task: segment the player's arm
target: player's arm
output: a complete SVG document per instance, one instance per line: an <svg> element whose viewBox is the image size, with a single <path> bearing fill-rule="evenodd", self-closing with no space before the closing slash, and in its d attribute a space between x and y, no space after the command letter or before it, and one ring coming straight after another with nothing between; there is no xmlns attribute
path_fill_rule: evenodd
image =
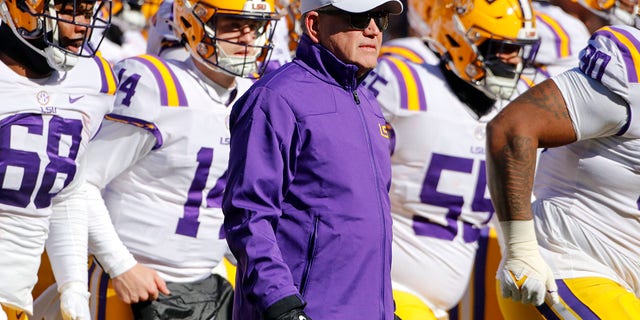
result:
<svg viewBox="0 0 640 320"><path fill-rule="evenodd" d="M517 220L532 220L530 202L538 148L554 147L567 144L576 140L576 135L566 106L562 95L553 81L547 80L525 92L512 102L487 125L487 167L491 194L495 209L500 221Z"/></svg>
<svg viewBox="0 0 640 320"><path fill-rule="evenodd" d="M554 147L570 143L576 140L576 135L562 95L553 81L547 80L525 92L511 103L494 119L487 125L487 177L493 203L500 221L506 248L497 276L501 283L503 296L525 303L542 304L547 294L553 303L557 302L557 288L552 272L539 253L535 233L531 208L531 196L537 157L537 147Z"/></svg>
<svg viewBox="0 0 640 320"><path fill-rule="evenodd" d="M545 294L555 302L556 288L551 271L538 252L530 202L537 154L536 149L561 146L580 140L609 136L619 133L628 121L628 107L625 101L599 81L588 76L576 68L537 85L523 94L506 107L487 127L487 161L488 183L496 212L500 220L505 241L506 249L497 277L501 280L503 295L527 303L542 304Z"/></svg>
<svg viewBox="0 0 640 320"><path fill-rule="evenodd" d="M86 204L83 193L78 188L78 181L82 180L82 169L78 167L74 181L58 195L52 199L52 214L50 219L49 234L46 243L46 248L60 295L60 309L64 320L89 320L90 316L88 302L89 294L87 286L87 225Z"/></svg>
<svg viewBox="0 0 640 320"><path fill-rule="evenodd" d="M135 164L150 152L157 142L155 136L146 130L133 125L105 120L102 129L91 143L87 151L88 168L87 173L87 182L81 186L88 202L88 209L91 215L88 228L90 252L100 261L101 265L110 276L117 294L126 303L134 303L157 298L159 293L170 294L165 283L154 270L142 265L137 262L119 238L110 219L108 210L101 195L101 190L114 178Z"/></svg>

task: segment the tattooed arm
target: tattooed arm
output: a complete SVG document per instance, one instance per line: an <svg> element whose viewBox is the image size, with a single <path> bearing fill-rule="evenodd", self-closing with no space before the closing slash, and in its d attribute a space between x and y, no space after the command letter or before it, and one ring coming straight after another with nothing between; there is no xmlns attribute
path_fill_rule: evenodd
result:
<svg viewBox="0 0 640 320"><path fill-rule="evenodd" d="M487 176L492 200L499 219L505 245L505 249L497 276L501 283L502 295L520 302L541 305L546 297L552 305L558 302L557 287L551 270L539 253L531 208L531 196L537 157L537 148L565 145L576 140L576 135L563 96L554 82L549 79L525 92L510 104L487 125Z"/></svg>
<svg viewBox="0 0 640 320"><path fill-rule="evenodd" d="M498 216L501 221L512 220L528 220L532 219L530 204L533 180L537 156L537 148L557 147L576 141L576 135L562 95L553 80L547 80L525 92L512 102L497 116L487 125L487 167L490 192Z"/></svg>

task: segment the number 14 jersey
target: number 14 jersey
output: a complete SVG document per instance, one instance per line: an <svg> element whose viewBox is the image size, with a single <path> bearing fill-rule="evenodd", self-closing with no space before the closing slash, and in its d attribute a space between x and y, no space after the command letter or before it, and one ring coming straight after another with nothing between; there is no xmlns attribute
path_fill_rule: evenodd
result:
<svg viewBox="0 0 640 320"><path fill-rule="evenodd" d="M96 147L89 153L94 164L87 172L88 181L103 190L103 198L120 239L135 257L137 261L157 270L165 280L173 282L192 282L206 277L221 260L228 248L221 234L223 216L220 206L228 160L230 134L228 126L228 118L233 100L252 83L247 79L236 79L237 87L233 90L222 88L209 80L199 72L190 60L168 62L149 54L121 60L114 68L120 79L113 113L108 115L103 130L94 141Z"/></svg>

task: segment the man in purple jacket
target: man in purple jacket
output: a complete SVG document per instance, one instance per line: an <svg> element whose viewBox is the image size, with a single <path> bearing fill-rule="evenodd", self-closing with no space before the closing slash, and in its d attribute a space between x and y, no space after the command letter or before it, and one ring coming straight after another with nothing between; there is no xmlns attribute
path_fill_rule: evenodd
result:
<svg viewBox="0 0 640 320"><path fill-rule="evenodd" d="M234 305L234 320L273 319L283 320L336 319L390 320L394 318L390 277L392 232L388 193L390 182L389 136L381 110L375 99L361 83L366 74L375 67L382 40L382 33L388 25L389 14L400 14L403 8L399 0L302 0L303 33L294 61L260 79L235 105L231 115L231 149L227 184L223 202L226 238L237 260L236 295Z"/></svg>

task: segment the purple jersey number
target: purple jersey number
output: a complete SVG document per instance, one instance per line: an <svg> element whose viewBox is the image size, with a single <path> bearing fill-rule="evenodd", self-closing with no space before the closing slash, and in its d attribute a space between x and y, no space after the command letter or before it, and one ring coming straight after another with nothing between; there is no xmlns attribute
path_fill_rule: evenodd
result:
<svg viewBox="0 0 640 320"><path fill-rule="evenodd" d="M3 120L0 124L0 182L0 203L22 208L26 208L29 204L35 190L40 170L41 159L37 152L15 149L11 149L11 140L17 138L11 134L12 129L18 126L26 128L29 135L43 136L44 119L42 115L30 114L20 114ZM69 184L74 178L76 171L76 159L81 139L82 121L74 119L64 119L58 116L51 116L49 122L49 128L45 138L47 142L46 150L48 161L43 173L41 183L35 196L34 204L37 209L50 207L52 197ZM5 183L8 179L21 181L18 188L9 187ZM55 188L59 173L65 175L62 185ZM67 150L65 155L60 154L60 150ZM16 179L15 174L21 174L21 178Z"/></svg>
<svg viewBox="0 0 640 320"><path fill-rule="evenodd" d="M580 62L579 67L582 72L594 79L598 81L601 81L604 74L606 68L611 59L611 57L605 53L597 50L594 46L590 44L581 52Z"/></svg>
<svg viewBox="0 0 640 320"><path fill-rule="evenodd" d="M465 200L462 195L457 195L438 192L437 187L443 171L447 170L457 172L471 174L475 160L439 154L434 153L426 173L422 189L420 195L421 202L427 204L447 208L448 210L446 216L447 226L439 230L433 227L433 223L422 217L418 216L414 216L414 230L417 235L432 236L444 239L451 240L455 237L458 232L458 226L457 221L461 215ZM494 211L491 200L485 197L486 183L486 163L482 159L480 166L478 177L474 190L474 194L471 206L472 212L484 212L488 213L484 223L489 221ZM462 189L467 186L461 186Z"/></svg>
<svg viewBox="0 0 640 320"><path fill-rule="evenodd" d="M198 165L187 196L187 200L184 206L184 215L180 218L175 233L196 238L200 222L198 220L200 212L199 210L203 200L203 194L209 174L210 168L213 161L214 149L202 147L199 151L197 157ZM207 193L207 207L220 207L222 193L226 179L223 175L217 182L215 186Z"/></svg>

